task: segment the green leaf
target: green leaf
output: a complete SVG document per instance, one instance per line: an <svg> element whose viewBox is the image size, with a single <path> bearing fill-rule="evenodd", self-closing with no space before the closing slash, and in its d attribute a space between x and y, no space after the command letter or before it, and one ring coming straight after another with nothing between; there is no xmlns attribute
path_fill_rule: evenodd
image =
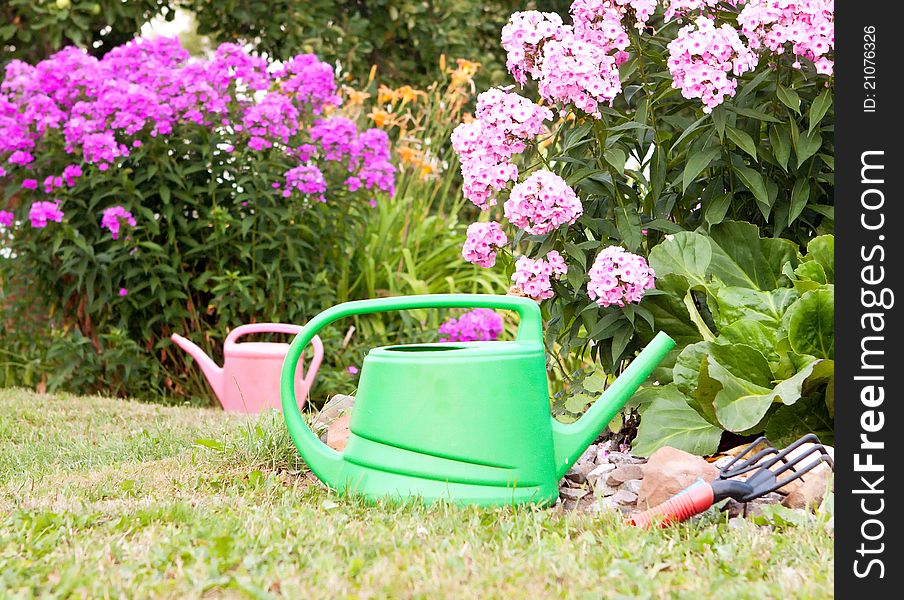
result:
<svg viewBox="0 0 904 600"><path fill-rule="evenodd" d="M800 354L806 354L822 358L834 358L834 285L807 292L789 307L783 318L783 326L788 332L789 341L793 350Z"/></svg>
<svg viewBox="0 0 904 600"><path fill-rule="evenodd" d="M742 166L737 166L736 171L744 185L749 189L754 196L765 218L768 219L770 210L772 205L762 175L757 171L748 167Z"/></svg>
<svg viewBox="0 0 904 600"><path fill-rule="evenodd" d="M698 384L701 368L706 357L709 355L712 343L708 341L704 341L686 346L679 354L673 369L673 383L682 393L688 396L693 396Z"/></svg>
<svg viewBox="0 0 904 600"><path fill-rule="evenodd" d="M753 109L743 107L729 106L727 107L737 114L750 118L762 121L774 123L779 123L782 121L767 113Z"/></svg>
<svg viewBox="0 0 904 600"><path fill-rule="evenodd" d="M734 344L730 346L714 345L711 353L707 360L709 376L722 384L722 389L715 395L714 404L717 418L726 429L736 432L745 431L753 427L762 420L772 403L771 384L772 374L766 358L753 347L742 344Z"/></svg>
<svg viewBox="0 0 904 600"><path fill-rule="evenodd" d="M823 235L814 238L810 241L807 247L807 260L813 260L822 266L827 278L826 283L834 283L834 235Z"/></svg>
<svg viewBox="0 0 904 600"><path fill-rule="evenodd" d="M772 149L773 155L781 167L786 171L791 152L791 140L787 129L779 125L774 125L770 127L769 136L770 142Z"/></svg>
<svg viewBox="0 0 904 600"><path fill-rule="evenodd" d="M827 88L812 102L809 113L809 127L808 132L812 133L819 124L834 101L830 89Z"/></svg>
<svg viewBox="0 0 904 600"><path fill-rule="evenodd" d="M730 286L750 287L762 290L770 290L786 284L782 278L782 269L786 263L791 262L793 268L798 262L798 252L796 244L788 240L759 237L759 230L754 224L734 221L726 221L710 228L710 240L713 245L710 272L723 283Z"/></svg>
<svg viewBox="0 0 904 600"><path fill-rule="evenodd" d="M822 136L817 132L808 132L807 134L799 137L794 142L795 151L798 158L797 166L799 167L807 160L815 154L821 148L822 142Z"/></svg>
<svg viewBox="0 0 904 600"><path fill-rule="evenodd" d="M744 131L731 127L727 127L726 132L729 139L748 154L756 161L757 159L757 149L753 139Z"/></svg>
<svg viewBox="0 0 904 600"><path fill-rule="evenodd" d="M712 257L712 247L709 241L702 235L695 232L680 232L673 234L672 238L654 247L649 256L649 262L658 277L673 274L685 277L692 287L704 287L707 283L707 275Z"/></svg>
<svg viewBox="0 0 904 600"><path fill-rule="evenodd" d="M730 207L732 197L728 194L720 194L704 205L704 218L709 225L714 225L722 222Z"/></svg>
<svg viewBox="0 0 904 600"><path fill-rule="evenodd" d="M796 292L789 288L778 288L774 290L763 291L747 287L731 286L726 286L710 290L710 296L715 302L710 304L716 324L720 330L742 319L759 322L769 327L776 328L781 325L783 317L789 308L798 298Z"/></svg>
<svg viewBox="0 0 904 600"><path fill-rule="evenodd" d="M834 440L834 424L827 408L818 396L811 396L802 399L791 405L782 405L770 416L766 426L766 434L770 441L778 447L784 447L808 433L815 433L823 444L832 444Z"/></svg>
<svg viewBox="0 0 904 600"><path fill-rule="evenodd" d="M625 153L620 149L616 148L611 148L604 153L604 157L607 163L613 167L622 175L624 175L624 170L627 157Z"/></svg>
<svg viewBox="0 0 904 600"><path fill-rule="evenodd" d="M164 204L169 204L171 195L169 187L164 184L159 187L159 193L161 200Z"/></svg>
<svg viewBox="0 0 904 600"><path fill-rule="evenodd" d="M719 148L711 148L701 152L692 154L689 158L685 166L683 173L683 193L689 186L697 177L721 152Z"/></svg>
<svg viewBox="0 0 904 600"><path fill-rule="evenodd" d="M721 429L711 424L701 417L688 403L686 397L671 383L670 385L647 389L656 389L648 393L656 396L643 411L637 436L632 444L632 452L641 456L648 456L660 447L670 446L698 455L712 454L717 449L722 433Z"/></svg>
<svg viewBox="0 0 904 600"><path fill-rule="evenodd" d="M784 105L793 110L798 114L800 114L800 110L801 100L798 94L794 90L781 85L780 84L777 88L776 94L778 98Z"/></svg>
<svg viewBox="0 0 904 600"><path fill-rule="evenodd" d="M804 209L809 199L810 189L809 183L805 177L799 177L796 181L791 194L791 201L788 225L792 224L798 217Z"/></svg>
<svg viewBox="0 0 904 600"><path fill-rule="evenodd" d="M768 322L742 316L721 329L717 342L723 344L729 343L734 344L747 344L762 353L770 363L779 359L776 349L778 334L779 330Z"/></svg>

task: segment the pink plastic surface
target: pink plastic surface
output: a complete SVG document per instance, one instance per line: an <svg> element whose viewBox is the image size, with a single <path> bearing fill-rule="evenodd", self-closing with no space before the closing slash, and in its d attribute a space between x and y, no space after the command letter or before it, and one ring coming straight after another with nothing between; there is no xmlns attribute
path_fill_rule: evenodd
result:
<svg viewBox="0 0 904 600"><path fill-rule="evenodd" d="M178 334L172 334L171 339L196 359L225 411L243 413L258 413L266 409L281 410L280 393L280 375L289 344L268 342L236 342L241 336L258 333L276 333L297 334L302 328L296 325L276 323L256 323L237 327L228 334L224 346L225 365L221 368L196 345ZM296 377L296 396L299 400L299 407L303 406L323 358L323 348L321 340L316 336L312 339L313 353L311 363L305 375L303 363L299 362Z"/></svg>

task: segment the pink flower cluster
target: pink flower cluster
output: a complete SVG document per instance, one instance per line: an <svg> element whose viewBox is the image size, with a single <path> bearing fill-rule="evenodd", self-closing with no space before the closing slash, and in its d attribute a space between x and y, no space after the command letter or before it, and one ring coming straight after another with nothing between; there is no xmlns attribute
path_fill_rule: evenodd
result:
<svg viewBox="0 0 904 600"><path fill-rule="evenodd" d="M53 201L37 201L32 204L29 213L29 217L33 228L42 228L46 227L49 221L56 222L61 222L64 214L60 208L61 200L55 200Z"/></svg>
<svg viewBox="0 0 904 600"><path fill-rule="evenodd" d="M467 261L485 268L489 268L495 265L497 250L508 243L508 239L497 222L488 222L484 223L473 223L468 227L466 240L463 246L462 255Z"/></svg>
<svg viewBox="0 0 904 600"><path fill-rule="evenodd" d="M540 106L517 94L494 88L480 94L478 98L474 121L458 125L452 133L453 147L460 158L463 181L464 196L483 210L496 204L495 193L505 188L508 182L517 180L518 168L510 162L513 156L524 151L527 140L537 136L543 131L543 122L553 116L552 111Z"/></svg>
<svg viewBox="0 0 904 600"><path fill-rule="evenodd" d="M125 223L132 227L136 227L136 221L134 217L130 212L120 205L116 205L103 210L101 222L101 226L109 230L111 234L112 239L118 239L122 223Z"/></svg>
<svg viewBox="0 0 904 600"><path fill-rule="evenodd" d="M700 98L704 105L704 112L709 112L724 101L725 97L734 97L737 81L728 74L738 76L757 67L757 57L741 40L736 30L726 23L716 29L713 20L700 16L695 22L682 28L675 39L668 44L669 53L668 66L673 78L673 87L681 90L683 96L689 99Z"/></svg>
<svg viewBox="0 0 904 600"><path fill-rule="evenodd" d="M548 233L565 224L573 224L583 213L583 207L575 192L561 177L549 171L534 171L527 179L513 187L509 198L504 205L504 215L515 225L531 234L540 235Z"/></svg>
<svg viewBox="0 0 904 600"><path fill-rule="evenodd" d="M7 228L11 228L15 221L15 217L13 213L9 211L4 210L0 210L0 224Z"/></svg>
<svg viewBox="0 0 904 600"><path fill-rule="evenodd" d="M528 76L537 81L540 96L553 103L570 104L591 115L599 116L599 105L611 102L621 89L617 66L627 58L625 51L630 41L621 21L626 18L634 19L639 26L647 20L656 6L655 0L576 0L571 8L574 26L565 25L557 14L532 11L515 13L503 30L502 42L507 54L507 67L519 84L525 84Z"/></svg>
<svg viewBox="0 0 904 600"><path fill-rule="evenodd" d="M537 11L514 12L507 24L503 27L501 41L507 55L507 68L519 84L525 85L528 76L537 80L541 75L542 46L548 40L559 39L572 29L564 24L559 14Z"/></svg>
<svg viewBox="0 0 904 600"><path fill-rule="evenodd" d="M738 22L753 49L766 48L776 54L782 54L785 50L786 45L790 45L792 53L799 57L803 57L813 62L818 73L832 75L834 68L834 61L828 56L834 51L834 0L749 0L738 17ZM793 66L800 68L800 63L797 59Z"/></svg>
<svg viewBox="0 0 904 600"><path fill-rule="evenodd" d="M483 308L477 308L464 313L460 317L447 319L439 328L440 342L495 341L503 330L503 321L501 316L491 309Z"/></svg>
<svg viewBox="0 0 904 600"><path fill-rule="evenodd" d="M554 295L551 284L550 277L554 276L558 279L567 272L567 265L559 253L551 250L544 259L532 259L526 256L522 256L517 260L515 272L512 276L512 280L524 294L538 301L550 298Z"/></svg>
<svg viewBox="0 0 904 600"><path fill-rule="evenodd" d="M643 257L628 252L617 246L609 246L598 254L589 272L588 296L604 307L615 305L622 307L627 303L640 301L646 290L655 288L654 273Z"/></svg>
<svg viewBox="0 0 904 600"><path fill-rule="evenodd" d="M298 55L274 70L266 59L249 55L239 44L221 44L210 59L192 59L177 39L161 38L150 40L138 39L116 48L99 59L71 46L32 66L14 59L7 64L0 90L0 165L4 165L0 177L23 175L22 186L36 190L38 180L21 173L32 169L41 153L60 146L76 159L60 173L43 174L44 190L48 194L65 184L71 188L88 164L102 171L117 166L151 138L171 135L179 128L198 126L214 131L231 153L240 144L258 152L271 149L304 165L315 160L325 173L332 162L349 189L363 187L394 193L394 168L390 162L389 140L384 131L376 129L359 132L354 124L341 119L322 119L312 125L311 118L340 103L333 69L312 55Z"/></svg>
<svg viewBox="0 0 904 600"><path fill-rule="evenodd" d="M324 193L327 189L327 184L321 171L314 165L301 165L286 172L286 188L282 193L284 197L289 197L294 189L306 196L313 195L317 195L317 199L323 203L325 200Z"/></svg>

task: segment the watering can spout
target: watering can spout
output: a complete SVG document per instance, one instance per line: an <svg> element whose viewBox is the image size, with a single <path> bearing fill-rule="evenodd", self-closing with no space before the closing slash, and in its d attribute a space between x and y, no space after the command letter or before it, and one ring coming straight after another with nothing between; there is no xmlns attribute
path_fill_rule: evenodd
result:
<svg viewBox="0 0 904 600"><path fill-rule="evenodd" d="M171 335L171 340L193 357L195 361L199 364L207 380L217 397L221 397L224 389L224 378L223 369L216 364L201 348L186 338L175 333Z"/></svg>
<svg viewBox="0 0 904 600"><path fill-rule="evenodd" d="M563 424L553 420L553 432L557 475L560 479L571 467L577 459L628 401L641 384L647 379L654 369L673 348L676 343L666 334L660 331L650 343L631 363L628 367L605 391L579 420L571 424Z"/></svg>

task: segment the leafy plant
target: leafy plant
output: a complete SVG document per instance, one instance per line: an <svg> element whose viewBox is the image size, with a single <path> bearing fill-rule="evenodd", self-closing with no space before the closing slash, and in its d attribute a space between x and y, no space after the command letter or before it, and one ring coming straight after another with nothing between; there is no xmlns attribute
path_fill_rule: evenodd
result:
<svg viewBox="0 0 904 600"><path fill-rule="evenodd" d="M678 306L668 308L646 301L617 303L601 297L597 290L610 287L599 263L612 245L646 257L670 234L695 230L699 237L725 221L746 221L790 249L833 229L834 150L833 102L830 43L816 52L767 47L750 16L763 5L705 2L683 12L668 4L633 2L574 2L570 21L557 15L514 14L502 36L514 80L537 88L538 102L505 89L491 89L478 97L475 123L465 122L456 130L464 177L464 192L502 232L477 227L469 238L471 246L492 250L470 256L476 264L493 265L519 281L539 282L527 294L541 301L548 320L548 346L558 344L563 353L585 355L612 374L638 352L644 330L664 328L690 340L699 335L688 315L679 315L685 293L656 268L656 286L669 292ZM831 25L831 14L824 2L814 3L822 23ZM787 16L803 23L812 16L801 11ZM773 290L775 282L754 281L758 289ZM743 285L730 278L725 285ZM541 203L537 187L546 193Z"/></svg>
<svg viewBox="0 0 904 600"><path fill-rule="evenodd" d="M68 45L75 45L86 49L96 56L101 56L114 47L131 40L146 22L158 15L170 20L175 16L171 0L95 0L91 1L71 0L6 0L0 7L0 65L13 58L34 62L45 58Z"/></svg>
<svg viewBox="0 0 904 600"><path fill-rule="evenodd" d="M680 343L672 355L671 366L658 376L665 385L647 387L636 394L632 402L640 408L641 420L633 451L645 455L666 444L704 455L716 450L723 431L745 434L764 432L779 446L807 432L815 432L824 440L832 440L834 405L834 239L832 235L818 236L809 242L806 255L801 257L793 243L780 239L760 238L754 225L728 221L711 228L709 237L696 232L678 232L651 251L650 261L662 281L659 292L645 303L656 318L657 327L673 335Z"/></svg>

